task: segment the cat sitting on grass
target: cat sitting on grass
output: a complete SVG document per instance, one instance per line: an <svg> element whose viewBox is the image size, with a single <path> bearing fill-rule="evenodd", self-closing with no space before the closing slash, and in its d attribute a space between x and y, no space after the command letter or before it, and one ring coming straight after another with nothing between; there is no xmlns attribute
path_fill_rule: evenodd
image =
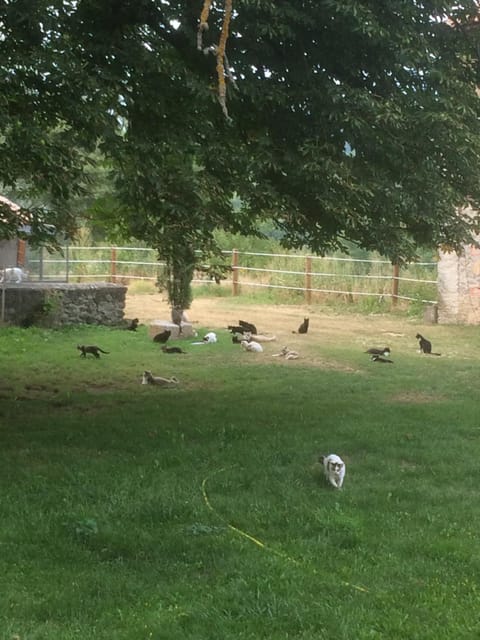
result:
<svg viewBox="0 0 480 640"><path fill-rule="evenodd" d="M419 342L419 346L420 352L427 355L431 355L440 356L441 354L436 352L432 352L432 343L427 339L421 335L422 334L417 333L416 338Z"/></svg>
<svg viewBox="0 0 480 640"><path fill-rule="evenodd" d="M263 348L260 343L253 341L249 342L246 340L242 340L240 343L243 349L246 351L254 352L259 353L263 352Z"/></svg>

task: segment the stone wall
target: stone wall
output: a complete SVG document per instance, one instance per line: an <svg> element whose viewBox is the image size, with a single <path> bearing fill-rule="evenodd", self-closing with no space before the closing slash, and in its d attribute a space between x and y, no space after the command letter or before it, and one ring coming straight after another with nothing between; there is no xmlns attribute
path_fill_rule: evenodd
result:
<svg viewBox="0 0 480 640"><path fill-rule="evenodd" d="M461 253L452 252L448 253L439 251L438 276L438 321L442 324L480 324L480 249L472 245L466 245Z"/></svg>
<svg viewBox="0 0 480 640"><path fill-rule="evenodd" d="M24 282L20 284L6 284L4 287L0 286L0 319L8 323L23 326L37 325L55 327L76 324L86 324L117 325L123 322L127 286L109 283L79 284L37 282Z"/></svg>

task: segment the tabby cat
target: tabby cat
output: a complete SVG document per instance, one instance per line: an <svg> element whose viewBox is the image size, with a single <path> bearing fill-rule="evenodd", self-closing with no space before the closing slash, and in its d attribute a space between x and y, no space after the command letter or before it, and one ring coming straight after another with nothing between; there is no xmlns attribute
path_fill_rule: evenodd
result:
<svg viewBox="0 0 480 640"><path fill-rule="evenodd" d="M100 352L105 354L109 354L110 352L105 351L99 347L94 345L77 345L77 349L81 351L80 357L86 358L86 354L92 354L96 359L100 358Z"/></svg>

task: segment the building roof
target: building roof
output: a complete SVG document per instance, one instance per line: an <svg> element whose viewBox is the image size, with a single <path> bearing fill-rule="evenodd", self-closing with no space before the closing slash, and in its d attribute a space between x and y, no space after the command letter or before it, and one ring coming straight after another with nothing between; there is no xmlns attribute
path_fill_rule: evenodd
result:
<svg viewBox="0 0 480 640"><path fill-rule="evenodd" d="M14 212L19 212L21 207L4 196L0 195L0 203L6 205Z"/></svg>

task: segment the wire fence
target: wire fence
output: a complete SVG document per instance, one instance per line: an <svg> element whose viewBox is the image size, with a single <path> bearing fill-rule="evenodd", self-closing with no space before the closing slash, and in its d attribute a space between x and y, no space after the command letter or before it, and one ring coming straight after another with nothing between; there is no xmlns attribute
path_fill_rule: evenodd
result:
<svg viewBox="0 0 480 640"><path fill-rule="evenodd" d="M330 256L324 257L300 254L249 252L232 249L222 251L225 274L220 283L222 287L230 287L232 295L238 295L250 289L268 289L295 293L309 303L323 296L341 296L350 301L360 297L391 298L393 302L404 300L435 304L437 300L437 262L417 262L399 267L384 259L364 259ZM158 260L156 251L150 248L111 246L68 246L57 254L48 254L42 250L30 251L26 259L30 280L74 282L90 282L107 281L128 284L132 281L141 280L155 283L161 280L164 263ZM194 273L193 284L197 286L216 286L220 278L209 275L208 265Z"/></svg>

